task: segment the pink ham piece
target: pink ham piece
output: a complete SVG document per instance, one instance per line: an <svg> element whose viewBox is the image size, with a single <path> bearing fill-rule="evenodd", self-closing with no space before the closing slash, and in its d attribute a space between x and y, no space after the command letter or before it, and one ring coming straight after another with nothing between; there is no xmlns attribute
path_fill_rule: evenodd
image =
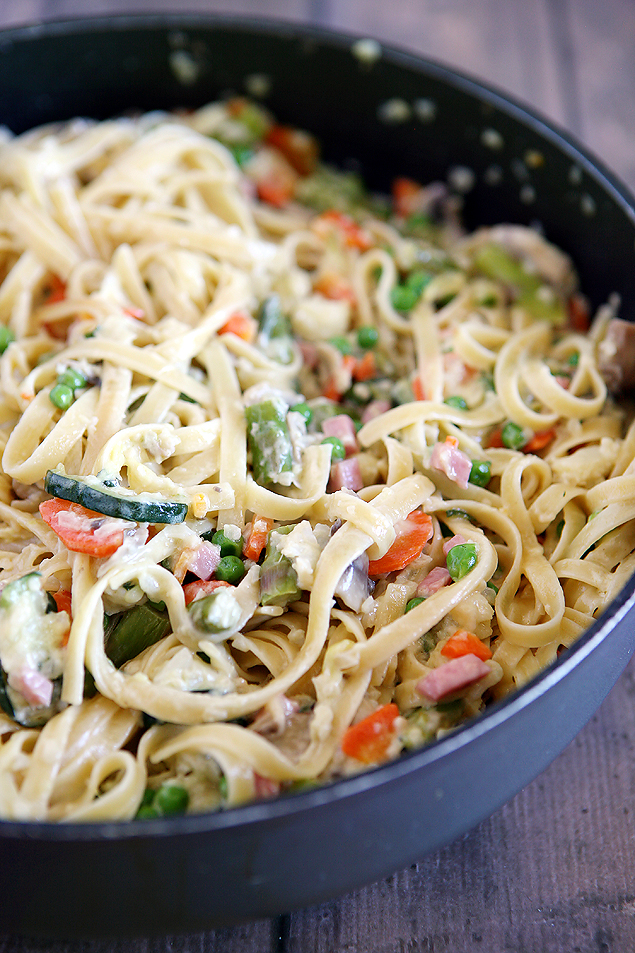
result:
<svg viewBox="0 0 635 953"><path fill-rule="evenodd" d="M361 472L358 459L354 456L338 462L331 467L330 480L330 487L331 491L342 489L349 489L356 492L362 488L364 484L361 476Z"/></svg>
<svg viewBox="0 0 635 953"><path fill-rule="evenodd" d="M335 437L341 441L348 457L358 452L359 448L355 426L351 418L346 414L341 414L324 420L322 427L323 432L326 437Z"/></svg>
<svg viewBox="0 0 635 953"><path fill-rule="evenodd" d="M362 424L366 424L371 420L385 413L391 409L391 403L387 400L378 399L370 402L364 410L361 419Z"/></svg>
<svg viewBox="0 0 635 953"><path fill-rule="evenodd" d="M489 674L490 668L480 659L475 655L469 654L450 661L434 669L420 680L416 686L417 692L431 700L437 702L449 695L465 688Z"/></svg>
<svg viewBox="0 0 635 953"><path fill-rule="evenodd" d="M302 355L304 363L310 370L314 370L317 366L319 361L319 352L317 346L309 342L301 341L299 345Z"/></svg>
<svg viewBox="0 0 635 953"><path fill-rule="evenodd" d="M25 666L10 673L8 679L9 685L21 694L32 707L46 707L50 705L53 692L53 682L32 668Z"/></svg>
<svg viewBox="0 0 635 953"><path fill-rule="evenodd" d="M455 546L464 544L468 541L460 534L452 537L444 542L443 547L444 554L447 556L448 552Z"/></svg>
<svg viewBox="0 0 635 953"><path fill-rule="evenodd" d="M262 735L278 735L282 734L290 717L299 711L299 704L284 695L280 695L269 702L258 712L250 725L250 729Z"/></svg>
<svg viewBox="0 0 635 953"><path fill-rule="evenodd" d="M264 777L256 772L254 772L254 791L256 799L264 799L277 796L280 792L280 783L272 779Z"/></svg>
<svg viewBox="0 0 635 953"><path fill-rule="evenodd" d="M451 583L451 577L446 567L436 567L430 571L426 577L419 583L417 590L417 595L426 598L438 591L445 586Z"/></svg>
<svg viewBox="0 0 635 953"><path fill-rule="evenodd" d="M221 559L220 550L219 546L208 541L204 540L196 550L190 550L191 554L187 560L186 568L201 580L209 580L215 571Z"/></svg>
<svg viewBox="0 0 635 953"><path fill-rule="evenodd" d="M467 455L458 449L456 438L448 437L444 443L436 443L433 449L430 463L432 468L442 471L454 482L463 489L467 488L472 466L472 461Z"/></svg>

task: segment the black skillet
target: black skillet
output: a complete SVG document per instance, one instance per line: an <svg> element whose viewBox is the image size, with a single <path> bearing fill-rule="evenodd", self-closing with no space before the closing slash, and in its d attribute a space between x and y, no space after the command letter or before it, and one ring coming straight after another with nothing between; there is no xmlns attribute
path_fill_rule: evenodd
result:
<svg viewBox="0 0 635 953"><path fill-rule="evenodd" d="M385 188L397 173L425 181L450 175L454 182L474 184L464 198L468 226L506 221L541 224L549 238L573 255L586 292L597 305L615 291L623 298L622 316L631 318L635 311L635 213L632 197L602 166L548 123L491 89L433 63L387 48L372 65L351 53L353 38L291 25L177 14L55 23L0 33L0 120L17 133L38 124L80 115L103 118L131 110L199 106L229 91L244 93L246 77L266 76L271 90L264 100L281 121L309 129L319 136L327 159L359 168L372 187ZM248 918L269 916L330 897L386 875L458 836L497 809L548 765L593 714L619 676L633 650L633 579L597 622L556 664L511 698L438 743L361 776L313 791L216 814L143 822L60 826L0 822L0 931L77 936L198 931ZM384 120L404 108L395 99L414 109L401 123Z"/></svg>

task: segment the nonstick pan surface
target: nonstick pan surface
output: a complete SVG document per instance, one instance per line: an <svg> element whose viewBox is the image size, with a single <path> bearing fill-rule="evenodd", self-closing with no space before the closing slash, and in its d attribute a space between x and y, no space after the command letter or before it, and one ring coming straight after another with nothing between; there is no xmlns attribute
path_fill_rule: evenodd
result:
<svg viewBox="0 0 635 953"><path fill-rule="evenodd" d="M373 63L352 54L353 38L298 26L192 15L159 15L53 23L0 33L0 122L19 132L39 124L80 115L103 118L133 110L197 107L228 92L244 93L264 78L270 89L264 100L281 121L308 129L321 139L326 159L359 169L371 186L386 189L394 175L408 175L423 182L439 178L472 185L464 196L467 226L507 221L542 225L548 238L573 256L584 290L596 306L618 292L622 317L635 317L635 211L632 197L601 165L548 123L494 90L431 62L385 48ZM152 821L62 826L0 822L0 924L5 933L83 936L194 932L246 919L273 915L341 893L394 871L455 838L494 811L545 768L591 717L621 673L633 650L635 583L632 579L593 627L549 669L522 690L441 741L368 773L309 792L215 814ZM392 100L408 105L406 120L390 121Z"/></svg>

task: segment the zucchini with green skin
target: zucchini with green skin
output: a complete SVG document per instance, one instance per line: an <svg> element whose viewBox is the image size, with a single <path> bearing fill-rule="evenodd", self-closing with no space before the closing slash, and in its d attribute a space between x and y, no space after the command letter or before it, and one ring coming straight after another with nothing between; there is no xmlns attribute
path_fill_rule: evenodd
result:
<svg viewBox="0 0 635 953"><path fill-rule="evenodd" d="M130 490L121 487L111 488L94 476L90 477L69 476L60 470L48 470L45 479L45 489L51 496L79 504L90 510L112 517L142 523L160 523L171 524L183 522L187 516L188 504L181 502L151 497L147 494L135 494Z"/></svg>

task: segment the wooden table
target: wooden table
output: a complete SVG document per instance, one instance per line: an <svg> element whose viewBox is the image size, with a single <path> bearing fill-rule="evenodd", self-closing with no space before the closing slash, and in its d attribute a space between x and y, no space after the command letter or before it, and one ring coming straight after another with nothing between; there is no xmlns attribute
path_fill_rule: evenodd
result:
<svg viewBox="0 0 635 953"><path fill-rule="evenodd" d="M632 778L635 761L635 668L632 664L590 724L544 774L497 813L462 838L405 871L332 902L275 919L199 935L142 941L59 943L0 937L0 953L79 953L80 949L96 953L313 953L623 953L635 951L635 785ZM353 31L408 48L479 76L524 100L570 131L635 190L635 6L628 0L336 0L186 0L183 9L272 16ZM178 0L1 0L0 26L72 15L179 9Z"/></svg>

